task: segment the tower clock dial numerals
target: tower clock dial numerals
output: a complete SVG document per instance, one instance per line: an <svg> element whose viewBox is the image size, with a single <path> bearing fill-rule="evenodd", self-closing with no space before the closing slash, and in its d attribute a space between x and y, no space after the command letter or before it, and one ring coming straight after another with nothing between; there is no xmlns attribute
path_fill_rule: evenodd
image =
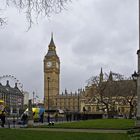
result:
<svg viewBox="0 0 140 140"><path fill-rule="evenodd" d="M50 62L47 62L47 67L51 67L52 66L52 62L48 61Z"/></svg>

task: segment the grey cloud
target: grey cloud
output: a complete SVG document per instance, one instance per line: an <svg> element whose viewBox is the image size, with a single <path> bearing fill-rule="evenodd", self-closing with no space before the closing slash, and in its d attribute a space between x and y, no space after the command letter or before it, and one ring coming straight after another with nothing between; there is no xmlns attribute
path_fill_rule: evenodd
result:
<svg viewBox="0 0 140 140"><path fill-rule="evenodd" d="M10 18L8 24L5 29L0 29L0 59L2 60L0 64L1 66L1 75L6 74L13 74L22 82L24 86L24 90L28 90L31 94L35 89L43 99L43 60L44 56L47 52L47 48L50 41L50 35L53 30L54 34L54 40L57 47L57 52L60 58L61 62L61 90L64 90L66 88L70 91L74 91L81 87L84 87L86 81L90 76L99 74L101 66L103 68L104 72L108 72L110 70L121 73L125 75L130 75L136 67L136 59L137 61L136 51L138 48L138 34L137 3L136 1L126 0L82 0L78 1L75 1L67 7L69 9L57 15L54 15L48 19L44 19L40 21L38 25L34 25L29 32L26 32L26 25L25 21L23 14L16 14L15 10L10 9L8 13ZM19 20L17 18L19 15Z"/></svg>

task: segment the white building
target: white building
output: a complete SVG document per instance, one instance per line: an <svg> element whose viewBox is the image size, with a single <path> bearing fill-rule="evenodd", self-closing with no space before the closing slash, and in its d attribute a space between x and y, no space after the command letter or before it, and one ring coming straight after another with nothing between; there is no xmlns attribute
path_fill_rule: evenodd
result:
<svg viewBox="0 0 140 140"><path fill-rule="evenodd" d="M24 105L28 105L29 96L29 92L25 91L23 92L24 96Z"/></svg>

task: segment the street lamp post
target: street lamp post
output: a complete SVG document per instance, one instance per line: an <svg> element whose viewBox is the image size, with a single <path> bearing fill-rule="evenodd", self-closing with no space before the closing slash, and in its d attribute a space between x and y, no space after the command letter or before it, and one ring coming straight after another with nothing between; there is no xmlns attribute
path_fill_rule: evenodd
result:
<svg viewBox="0 0 140 140"><path fill-rule="evenodd" d="M78 89L78 112L77 116L78 114L77 118L79 121L80 117L80 93L81 89Z"/></svg>
<svg viewBox="0 0 140 140"><path fill-rule="evenodd" d="M138 16L139 22L139 49L137 50L138 60L138 64L137 62L138 65L137 70L138 68L138 72L135 71L134 74L132 74L133 79L137 80L136 81L136 85L137 99L137 108L136 119L137 117L136 122L136 127L140 127L140 0L138 0L138 14L139 18Z"/></svg>
<svg viewBox="0 0 140 140"><path fill-rule="evenodd" d="M138 74L135 70L134 73L132 75L133 80L136 82L137 80Z"/></svg>
<svg viewBox="0 0 140 140"><path fill-rule="evenodd" d="M133 82L134 80L136 90L135 91L137 96L137 80L138 74L135 70L134 73L132 74ZM136 115L137 111L135 111L135 116L137 116L137 113ZM138 98L137 101L138 103ZM136 107L136 106L135 105L135 107ZM137 109L136 108L136 110L137 110ZM137 124L137 123L136 122L136 124Z"/></svg>
<svg viewBox="0 0 140 140"><path fill-rule="evenodd" d="M78 114L80 110L80 105L79 100L80 96L79 98L80 94L80 89L78 89Z"/></svg>
<svg viewBox="0 0 140 140"><path fill-rule="evenodd" d="M139 18L139 50L137 51L138 59L138 72L134 72L134 75L133 76L137 78L137 112L136 116L137 118L136 123L136 127L140 127L140 0L138 0L138 5L139 11L138 9L139 14L138 12Z"/></svg>
<svg viewBox="0 0 140 140"><path fill-rule="evenodd" d="M34 100L35 100L34 94L35 96L35 92L33 90L33 108L35 104Z"/></svg>
<svg viewBox="0 0 140 140"><path fill-rule="evenodd" d="M48 82L48 123L50 123L50 116L49 109L50 108L49 104L50 106L49 101L49 87L50 77L47 78Z"/></svg>
<svg viewBox="0 0 140 140"><path fill-rule="evenodd" d="M136 119L137 117L136 122L136 127L140 127L140 73L135 71L134 72L132 75L133 80L136 82L136 86L137 98L137 108ZM139 67L139 66L138 65L138 67Z"/></svg>

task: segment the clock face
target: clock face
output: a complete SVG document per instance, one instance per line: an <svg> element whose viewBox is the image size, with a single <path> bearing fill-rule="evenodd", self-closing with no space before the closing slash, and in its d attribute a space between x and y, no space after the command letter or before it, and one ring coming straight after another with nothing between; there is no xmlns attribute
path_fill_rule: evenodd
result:
<svg viewBox="0 0 140 140"><path fill-rule="evenodd" d="M57 61L56 63L56 67L59 68L59 65Z"/></svg>
<svg viewBox="0 0 140 140"><path fill-rule="evenodd" d="M52 62L48 61L50 62L47 62L47 67L51 67L52 66Z"/></svg>

